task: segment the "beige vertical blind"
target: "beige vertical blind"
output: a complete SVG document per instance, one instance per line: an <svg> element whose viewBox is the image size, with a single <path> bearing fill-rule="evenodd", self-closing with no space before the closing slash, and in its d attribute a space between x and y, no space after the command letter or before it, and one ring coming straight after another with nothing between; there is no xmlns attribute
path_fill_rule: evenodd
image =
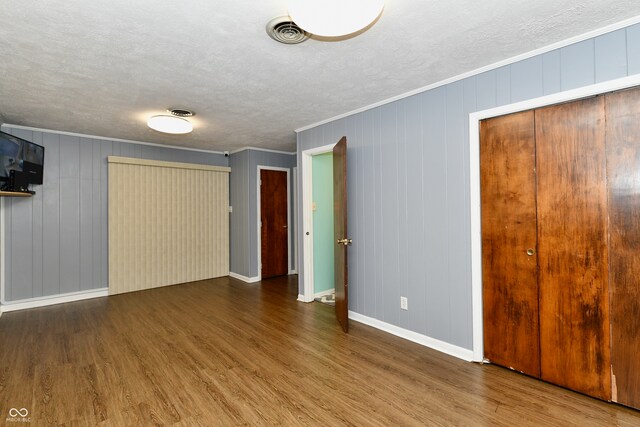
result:
<svg viewBox="0 0 640 427"><path fill-rule="evenodd" d="M229 243L228 184L230 168L109 156L108 160L109 262L109 294L116 294L229 275Z"/></svg>

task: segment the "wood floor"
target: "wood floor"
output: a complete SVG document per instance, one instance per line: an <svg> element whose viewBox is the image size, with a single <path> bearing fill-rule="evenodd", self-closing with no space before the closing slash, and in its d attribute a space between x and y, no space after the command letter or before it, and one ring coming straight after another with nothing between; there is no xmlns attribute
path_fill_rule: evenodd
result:
<svg viewBox="0 0 640 427"><path fill-rule="evenodd" d="M242 425L408 425L554 425L563 426L640 425L640 412L617 405L605 403L495 366L467 363L352 321L349 335L343 334L334 319L333 308L319 303L304 304L296 301L297 285L295 277L273 279L250 285L228 278L218 279L24 311L5 313L0 319L0 424L4 423L10 408L28 408L31 425L172 425L193 426Z"/></svg>

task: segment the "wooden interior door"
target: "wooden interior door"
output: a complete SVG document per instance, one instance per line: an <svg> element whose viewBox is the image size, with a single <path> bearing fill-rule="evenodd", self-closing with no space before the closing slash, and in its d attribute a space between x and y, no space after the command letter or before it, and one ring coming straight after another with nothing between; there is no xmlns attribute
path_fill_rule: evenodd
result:
<svg viewBox="0 0 640 427"><path fill-rule="evenodd" d="M481 145L480 149L481 181L484 344L484 357L492 362L534 376L540 376L540 363L538 309L536 205L535 152L534 114L532 110L481 121Z"/></svg>
<svg viewBox="0 0 640 427"><path fill-rule="evenodd" d="M610 288L611 342L612 400L636 408L640 408L640 209L640 181L637 176L640 171L640 89L632 89L606 95L607 127L607 147L608 191L610 231L610 258L609 270Z"/></svg>
<svg viewBox="0 0 640 427"><path fill-rule="evenodd" d="M349 325L348 320L348 276L347 253L348 247L351 242L347 234L347 167L346 158L347 142L346 137L342 137L333 149L333 166L334 222L334 239L336 246L334 253L335 289L335 305L336 317L344 332L348 332Z"/></svg>
<svg viewBox="0 0 640 427"><path fill-rule="evenodd" d="M537 109L535 113L538 225L538 239L541 376L544 380L606 400L611 399L608 279L608 241L604 97L598 97Z"/></svg>
<svg viewBox="0 0 640 427"><path fill-rule="evenodd" d="M287 196L287 171L268 170L260 169L260 200L261 222L261 278L266 278L284 275L288 274L288 237Z"/></svg>

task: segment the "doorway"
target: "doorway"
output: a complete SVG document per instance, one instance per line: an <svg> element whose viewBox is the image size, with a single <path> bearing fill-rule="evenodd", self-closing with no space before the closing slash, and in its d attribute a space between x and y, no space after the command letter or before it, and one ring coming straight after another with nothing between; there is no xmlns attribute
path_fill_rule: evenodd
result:
<svg viewBox="0 0 640 427"><path fill-rule="evenodd" d="M302 151L302 195L303 237L304 259L302 260L304 268L304 275L303 280L304 292L298 299L305 302L310 302L314 301L316 292L315 285L316 270L314 261L316 258L314 251L316 244L314 240L316 236L314 228L314 208L313 204L314 200L314 159L317 156L332 156L332 151L336 144L330 144L318 148ZM333 258L329 260L332 267L332 275L334 265ZM333 249L333 234L331 234L331 246ZM333 214L330 219L333 221Z"/></svg>
<svg viewBox="0 0 640 427"><path fill-rule="evenodd" d="M333 152L328 152L312 156L312 205L313 227L312 233L313 239L313 255L314 275L313 279L314 293L314 299L322 301L322 299L332 301L331 295L335 294L334 271L334 249L335 245L333 240L334 232L333 189Z"/></svg>
<svg viewBox="0 0 640 427"><path fill-rule="evenodd" d="M349 325L348 318L348 247L354 242L348 236L347 193L347 137L343 136L337 143L313 149L302 151L302 172L303 196L302 200L303 214L304 270L303 282L304 286L304 293L297 299L304 302L310 302L314 300L313 274L314 270L313 255L313 211L312 207L313 189L313 156L332 151L332 159L333 215L334 225L333 230L334 254L333 263L334 269L335 309L336 319L345 333L348 332Z"/></svg>
<svg viewBox="0 0 640 427"><path fill-rule="evenodd" d="M289 186L289 169L273 167L258 166L258 189L257 193L258 197L257 207L258 211L258 228L257 232L258 244L258 262L261 279L285 275L289 273L290 258L289 243L290 239Z"/></svg>

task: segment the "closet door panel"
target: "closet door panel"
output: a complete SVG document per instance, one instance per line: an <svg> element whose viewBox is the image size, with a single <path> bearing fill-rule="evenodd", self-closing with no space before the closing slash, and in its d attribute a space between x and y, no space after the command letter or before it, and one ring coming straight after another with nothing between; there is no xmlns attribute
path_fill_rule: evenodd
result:
<svg viewBox="0 0 640 427"><path fill-rule="evenodd" d="M607 156L610 235L610 254L611 342L611 356L613 391L612 400L633 407L640 408L640 174L640 89L632 89L606 95L607 125Z"/></svg>
<svg viewBox="0 0 640 427"><path fill-rule="evenodd" d="M539 261L541 377L548 381L606 400L611 399L609 312L608 289L608 249L604 98L598 97L539 109L535 111L537 158L538 237Z"/></svg>
<svg viewBox="0 0 640 427"><path fill-rule="evenodd" d="M481 186L484 326L484 357L494 363L535 376L540 376L538 313L538 299L536 250L535 147L533 110L485 120L481 124Z"/></svg>

